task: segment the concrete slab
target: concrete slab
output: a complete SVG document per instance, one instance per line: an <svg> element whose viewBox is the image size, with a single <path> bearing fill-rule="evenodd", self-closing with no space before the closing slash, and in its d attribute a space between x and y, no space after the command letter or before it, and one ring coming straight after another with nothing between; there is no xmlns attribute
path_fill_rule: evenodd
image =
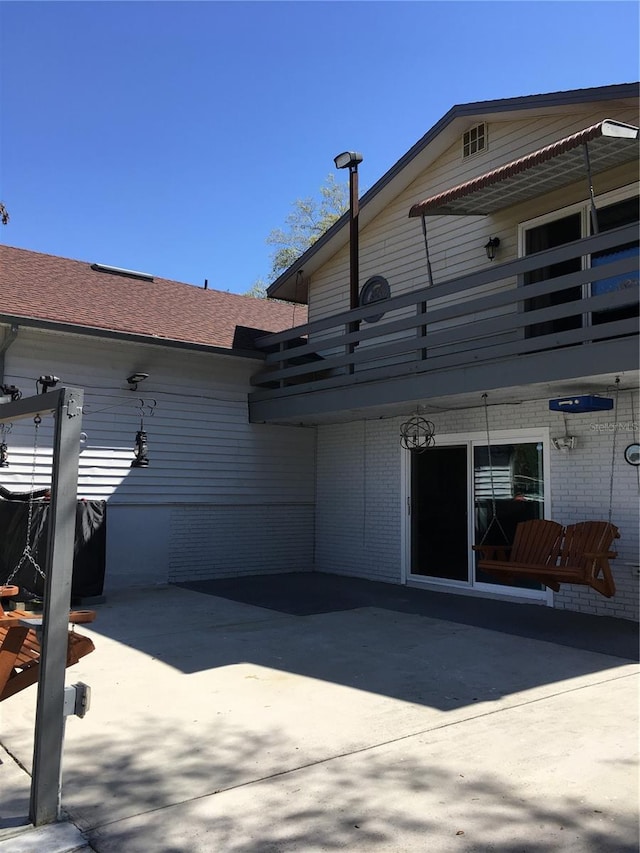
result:
<svg viewBox="0 0 640 853"><path fill-rule="evenodd" d="M379 606L291 613L246 601L174 588L152 588L109 597L92 626L81 626L96 643L96 651L68 672L68 684L81 679L92 686L92 708L84 719L68 719L64 766L63 806L97 851L215 851L415 850L577 851L637 851L635 816L637 800L637 665L624 658L477 625ZM2 741L27 769L31 763L35 687L5 701ZM602 846L609 836L618 847Z"/></svg>
<svg viewBox="0 0 640 853"><path fill-rule="evenodd" d="M29 827L12 837L0 841L0 853L87 853L91 850L85 838L73 823L65 822L60 822L55 824L37 828Z"/></svg>
<svg viewBox="0 0 640 853"><path fill-rule="evenodd" d="M24 770L4 748L0 746L0 779L2 783L0 787L1 794L0 799L0 839L3 839L3 832L14 827L19 827L28 823L28 806L30 794L30 786L31 780ZM0 740L2 740L3 727L0 727ZM3 708L0 704L0 715Z"/></svg>
<svg viewBox="0 0 640 853"><path fill-rule="evenodd" d="M589 717L604 737L596 737L576 720L571 741L558 750L558 721L576 709L576 693L565 693L427 731L247 785L99 828L89 836L100 853L144 853L148 850L239 853L347 850L352 851L429 851L435 853L454 851L569 851L573 853L636 853L635 807L626 786L629 781L627 744L606 718L605 708L611 699L624 704L632 698L632 678L580 689L578 709L601 708Z"/></svg>

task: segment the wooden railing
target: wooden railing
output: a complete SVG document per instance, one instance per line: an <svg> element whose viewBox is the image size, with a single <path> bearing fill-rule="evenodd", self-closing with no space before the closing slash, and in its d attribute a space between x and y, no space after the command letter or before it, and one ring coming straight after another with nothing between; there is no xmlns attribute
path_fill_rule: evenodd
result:
<svg viewBox="0 0 640 853"><path fill-rule="evenodd" d="M630 256L561 276L525 284L536 277L535 272L566 261L612 250L638 240L638 225L630 225L470 274L326 318L258 339L257 344L265 353L264 367L252 377L252 400L273 400L291 395L360 383L487 362L496 362L510 357L638 334L638 258ZM579 287L581 298L555 304L553 294ZM617 285L610 290L592 287L595 282L615 279ZM384 313L376 323L366 319Z"/></svg>

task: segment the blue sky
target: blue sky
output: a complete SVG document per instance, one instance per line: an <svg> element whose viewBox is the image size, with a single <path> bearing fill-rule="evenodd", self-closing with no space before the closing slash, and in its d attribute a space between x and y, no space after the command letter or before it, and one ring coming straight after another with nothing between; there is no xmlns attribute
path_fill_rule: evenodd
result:
<svg viewBox="0 0 640 853"><path fill-rule="evenodd" d="M343 150L360 150L365 157L359 171L361 192L373 184L455 104L635 81L638 77L638 6L637 2L555 2L482 2L357 2L297 0L286 2L12 2L0 1L0 196L10 211L11 223L0 231L2 242L38 251L149 272L164 277L242 294L269 271L272 249L264 240L272 229L282 225L296 198L315 196L331 172L342 182L347 174L334 172L333 157Z"/></svg>

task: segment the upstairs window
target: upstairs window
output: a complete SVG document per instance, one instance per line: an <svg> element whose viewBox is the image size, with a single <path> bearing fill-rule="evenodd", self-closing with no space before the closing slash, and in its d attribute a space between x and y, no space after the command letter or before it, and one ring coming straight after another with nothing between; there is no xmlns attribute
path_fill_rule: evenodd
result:
<svg viewBox="0 0 640 853"><path fill-rule="evenodd" d="M463 159L474 155L486 149L487 145L487 131L485 122L471 128L463 134L462 147Z"/></svg>

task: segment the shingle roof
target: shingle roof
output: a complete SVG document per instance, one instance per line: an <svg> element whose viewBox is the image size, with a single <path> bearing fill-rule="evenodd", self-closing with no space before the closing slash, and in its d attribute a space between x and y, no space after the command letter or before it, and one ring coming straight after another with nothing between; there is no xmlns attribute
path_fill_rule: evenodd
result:
<svg viewBox="0 0 640 853"><path fill-rule="evenodd" d="M229 349L251 349L253 336L249 330L280 331L306 322L306 309L292 304L222 292L155 277L152 281L93 269L90 263L0 245L0 317L68 326L75 331L88 330L148 337L159 343L165 340Z"/></svg>

